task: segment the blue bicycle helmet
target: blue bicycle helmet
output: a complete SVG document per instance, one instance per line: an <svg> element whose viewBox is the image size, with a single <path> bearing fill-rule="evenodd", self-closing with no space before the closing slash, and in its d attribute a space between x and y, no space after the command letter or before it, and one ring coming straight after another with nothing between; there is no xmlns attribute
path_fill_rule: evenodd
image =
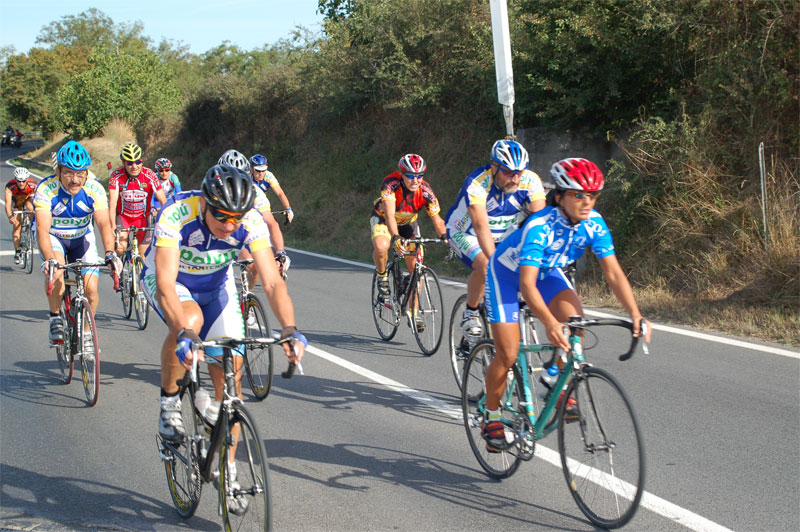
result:
<svg viewBox="0 0 800 532"><path fill-rule="evenodd" d="M524 170L528 167L529 157L525 148L519 142L504 139L496 141L492 148L491 155L491 160L496 163L504 169L516 172Z"/></svg>
<svg viewBox="0 0 800 532"><path fill-rule="evenodd" d="M255 170L259 171L263 171L267 169L268 165L267 158L260 154L255 154L250 159L251 167Z"/></svg>
<svg viewBox="0 0 800 532"><path fill-rule="evenodd" d="M72 140L64 144L57 153L57 161L58 165L77 171L85 170L89 169L91 162L91 157L84 147L76 141Z"/></svg>

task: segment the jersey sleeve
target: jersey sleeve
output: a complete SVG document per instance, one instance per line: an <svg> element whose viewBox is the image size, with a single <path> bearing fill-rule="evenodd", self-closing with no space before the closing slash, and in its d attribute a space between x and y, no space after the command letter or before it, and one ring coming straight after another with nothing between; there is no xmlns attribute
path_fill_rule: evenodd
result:
<svg viewBox="0 0 800 532"><path fill-rule="evenodd" d="M84 186L84 188L89 196L93 201L93 207L95 211L102 210L108 210L109 207L107 194L101 184L95 180L87 180Z"/></svg>
<svg viewBox="0 0 800 532"><path fill-rule="evenodd" d="M173 173L170 177L173 184L173 188L174 188L173 192L176 193L182 192L182 190L178 176Z"/></svg>
<svg viewBox="0 0 800 532"><path fill-rule="evenodd" d="M256 210L251 209L245 216L243 220L243 225L247 232L244 243L252 252L257 251L271 247L269 235L269 230L263 219Z"/></svg>
<svg viewBox="0 0 800 532"><path fill-rule="evenodd" d="M602 258L615 254L615 250L612 237L606 223L600 214L593 210L589 218L585 223L585 227L587 235L590 239L593 252L598 258Z"/></svg>
<svg viewBox="0 0 800 532"><path fill-rule="evenodd" d="M423 191L423 196L426 201L426 208L427 214L431 217L437 215L441 210L440 205L436 196L432 188L428 182L424 182L425 189Z"/></svg>
<svg viewBox="0 0 800 532"><path fill-rule="evenodd" d="M154 235L156 247L178 248L181 238L180 228L187 212L189 206L183 202L178 201L165 208L159 216L154 229Z"/></svg>
<svg viewBox="0 0 800 532"><path fill-rule="evenodd" d="M34 197L34 208L38 211L44 211L51 212L52 204L53 197L57 194L59 183L55 175L53 175L41 182L37 188Z"/></svg>
<svg viewBox="0 0 800 532"><path fill-rule="evenodd" d="M525 190L528 196L527 201L528 203L540 200L544 200L546 196L542 182L539 176L535 173L529 170L525 170L520 184L520 189Z"/></svg>
<svg viewBox="0 0 800 532"><path fill-rule="evenodd" d="M468 205L485 205L487 201L488 193L491 183L491 173L486 171L476 176L470 176L469 181L465 183L466 191L466 197Z"/></svg>

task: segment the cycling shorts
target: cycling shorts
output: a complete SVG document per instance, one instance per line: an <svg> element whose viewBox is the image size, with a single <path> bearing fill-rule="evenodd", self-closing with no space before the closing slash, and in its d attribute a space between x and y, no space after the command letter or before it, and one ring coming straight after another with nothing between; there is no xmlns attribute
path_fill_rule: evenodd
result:
<svg viewBox="0 0 800 532"><path fill-rule="evenodd" d="M474 260L482 251L477 236L462 232L453 231L448 226L447 231L447 235L450 246L456 255L467 268L472 269Z"/></svg>
<svg viewBox="0 0 800 532"><path fill-rule="evenodd" d="M391 240L391 235L387 226L384 218L373 214L370 218L371 233L373 241L379 235ZM406 239L420 238L420 233L418 223L419 222L415 221L413 223L398 225L398 233L401 238ZM416 245L411 245L407 248L410 252L416 249Z"/></svg>
<svg viewBox="0 0 800 532"><path fill-rule="evenodd" d="M131 227L140 228L146 228L148 225L148 217L141 216L139 217L129 217L125 215L118 215L116 217L116 223L118 228L127 228ZM136 234L137 241L141 244L149 245L152 233L145 231L137 231Z"/></svg>
<svg viewBox="0 0 800 532"><path fill-rule="evenodd" d="M502 267L495 268L495 261L491 260L488 265L485 289L485 306L489 323L514 323L519 322L519 274ZM547 306L556 295L564 290L574 290L573 286L561 269L557 268L551 271L542 279L537 281L536 286Z"/></svg>
<svg viewBox="0 0 800 532"><path fill-rule="evenodd" d="M191 290L177 282L175 288L180 302L193 301L200 307L203 317L203 325L198 334L201 339L205 340L223 337L245 338L244 323L238 293L230 267L222 286L218 286L209 291L201 291ZM166 324L163 312L156 298L157 289L155 268L149 268L146 263L141 275L141 282L144 293L149 303ZM222 348L207 348L205 354L217 358L222 357ZM234 350L234 355L241 356L240 350Z"/></svg>
<svg viewBox="0 0 800 532"><path fill-rule="evenodd" d="M66 263L70 263L79 260L86 262L96 263L101 261L96 249L95 233L90 231L82 237L74 239L64 239L48 234L53 251L60 253L64 256ZM92 275L99 276L99 267L87 267L81 269L83 276ZM46 259L41 255L43 261Z"/></svg>

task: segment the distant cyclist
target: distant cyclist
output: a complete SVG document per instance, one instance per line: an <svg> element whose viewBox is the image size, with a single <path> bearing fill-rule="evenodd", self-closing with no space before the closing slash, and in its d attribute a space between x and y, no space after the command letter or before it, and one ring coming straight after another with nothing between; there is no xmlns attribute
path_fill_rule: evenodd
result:
<svg viewBox="0 0 800 532"><path fill-rule="evenodd" d="M266 194L270 189L273 190L286 211L287 222L290 223L294 220L294 215L287 197L274 174L268 170L267 158L259 153L251 157L250 161L254 183L257 186Z"/></svg>
<svg viewBox="0 0 800 532"><path fill-rule="evenodd" d="M508 446L499 409L499 403L509 369L516 360L520 342L518 293L521 292L529 308L544 325L549 342L565 352L571 347L563 331L563 322L569 321L570 316L584 316L582 305L572 284L561 268L577 260L589 246L599 260L603 272L613 292L633 321L633 336L641 336L641 322L647 323L646 343L651 341L650 323L642 318L629 282L616 257L612 238L605 221L594 207L604 183L604 176L595 164L585 159L573 158L559 161L552 165L551 176L557 187L550 205L528 217L522 226L498 244L489 262L486 287L486 307L495 347L495 355L485 375L487 418L483 431L489 452L499 452ZM567 409L575 401L570 397ZM558 365L564 365L559 356Z"/></svg>
<svg viewBox="0 0 800 532"><path fill-rule="evenodd" d="M160 181L154 172L149 168L143 166L142 150L136 143L127 143L121 147L120 158L124 165L116 170L109 176L109 206L112 213L112 233L117 227L126 228L144 228L148 226L150 210L153 196L162 205L166 203L166 198ZM137 231L136 237L140 254L144 255L152 237L144 231ZM127 240L120 238L117 253L121 255L127 247Z"/></svg>
<svg viewBox="0 0 800 532"><path fill-rule="evenodd" d="M437 198L431 186L423 177L427 167L423 158L417 154L409 153L400 158L397 170L384 178L381 185L380 195L375 201L370 218L371 235L373 246L373 260L377 274L377 283L380 296L384 299L390 295L387 267L389 249L393 244L399 250L403 250L401 239L419 238L418 213L424 208L433 223L436 232L439 237L446 241L446 227L439 214L440 206ZM416 261L415 255L407 255L405 259L408 272L413 271ZM415 316L415 325L425 327L421 319Z"/></svg>
<svg viewBox="0 0 800 532"><path fill-rule="evenodd" d="M539 176L528 169L529 159L528 153L520 143L512 140L497 140L491 149L491 162L472 171L466 178L454 204L445 217L450 246L463 263L472 270L467 283L467 305L461 320L465 336L477 340L483 335L483 329L478 310L483 297L486 269L489 259L494 252L496 244L517 227L528 212L535 212L545 207L545 193Z"/></svg>
<svg viewBox="0 0 800 532"><path fill-rule="evenodd" d="M155 163L155 171L160 180L167 202L177 192L181 192L182 190L179 178L172 170L172 164L170 160L166 158L158 158ZM163 206L158 200L155 194L152 199L152 210L157 211Z"/></svg>
<svg viewBox="0 0 800 532"><path fill-rule="evenodd" d="M21 260L20 255L21 252L20 247L22 224L23 219L21 214L13 214L13 210L33 210L33 202L34 196L38 182L29 172L26 168L19 167L14 170L14 176L5 186L5 211L10 223L12 226L12 235L15 251L14 260L15 264L20 264Z"/></svg>
<svg viewBox="0 0 800 532"><path fill-rule="evenodd" d="M37 187L34 200L38 243L43 261L42 270L48 276L53 265L60 265L80 259L86 262L99 262L92 222L97 225L104 245L106 264L112 264L118 274L122 266L114 251L114 239L111 227L106 192L98 181L88 179L88 169L91 163L90 155L77 141L67 141L57 153L57 168L55 174L44 179ZM64 288L63 279L63 270L53 270L53 291L47 296L50 313L49 337L51 341L63 341L63 325L58 312ZM99 302L98 285L98 267L89 267L82 270L85 282L86 295L92 308L95 313Z"/></svg>

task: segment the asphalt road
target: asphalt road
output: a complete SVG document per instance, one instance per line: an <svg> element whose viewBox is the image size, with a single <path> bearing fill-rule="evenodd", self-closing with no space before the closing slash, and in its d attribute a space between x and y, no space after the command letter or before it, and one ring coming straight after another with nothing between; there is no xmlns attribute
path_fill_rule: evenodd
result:
<svg viewBox="0 0 800 532"><path fill-rule="evenodd" d="M302 375L288 381L276 378L270 397L262 404L245 397L262 433L270 460L275 530L595 530L572 501L559 467L541 458L523 464L515 476L498 483L485 475L472 454L461 422L452 415L458 408L457 391L444 349L429 359L419 354L409 328L404 325L391 343L377 337L369 307L371 270L361 265L294 251L289 283L300 327L311 343ZM159 349L167 330L154 314L146 332L122 317L122 306L106 275L102 277L98 324L102 351L100 396L96 407L87 408L81 383L60 384L55 354L47 345L46 301L38 256L31 276L14 267L9 223L1 222L0 235L0 529L73 530L220 530L215 488L205 484L197 515L185 521L173 510L155 440L158 411ZM639 354L624 364L615 358L627 342L618 330L602 331L600 347L588 352L587 358L616 375L633 401L644 432L647 455L647 497L627 529L654 531L690 530L794 531L800 523L800 354L786 347L763 344L731 345L662 328L655 330L650 357ZM447 312L464 287L446 284L443 288ZM558 449L555 434L539 443L542 448ZM0 176L5 184L12 176L9 167L1 167ZM3 149L0 159L7 160L12 152Z"/></svg>

